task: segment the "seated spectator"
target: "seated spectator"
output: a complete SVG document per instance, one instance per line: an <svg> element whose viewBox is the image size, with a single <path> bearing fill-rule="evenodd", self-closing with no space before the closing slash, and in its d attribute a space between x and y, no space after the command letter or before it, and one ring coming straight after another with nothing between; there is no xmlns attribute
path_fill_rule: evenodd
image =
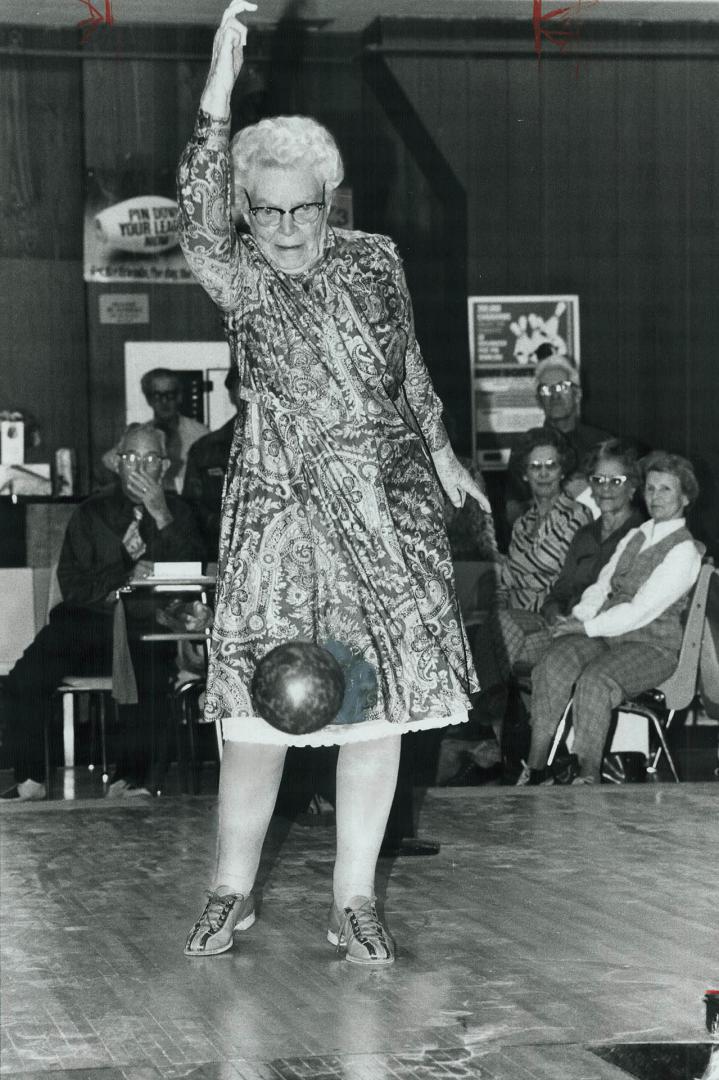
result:
<svg viewBox="0 0 719 1080"><path fill-rule="evenodd" d="M547 649L552 640L549 630L560 616L568 615L587 587L595 582L602 567L609 561L621 539L631 530L640 526L646 518L636 504L637 491L641 485L641 476L635 446L618 439L609 439L597 446L586 459L585 466L594 501L600 512L600 517L580 528L571 541L564 564L539 613L542 622L536 625L546 629Z"/></svg>
<svg viewBox="0 0 719 1080"><path fill-rule="evenodd" d="M600 573L596 583L586 589L568 617L559 617L554 624L552 647L534 668L532 683L532 738L528 764L518 783L541 783L550 747L559 720L574 687L573 719L574 737L571 773L573 783L592 783L600 780L601 762L614 708L626 697L632 697L663 682L676 668L683 635L682 619L690 591L700 571L701 557L698 545L686 527L684 513L698 495L698 486L691 464L680 456L656 452L643 459L644 496L650 519L626 535Z"/></svg>
<svg viewBox="0 0 719 1080"><path fill-rule="evenodd" d="M524 478L531 493L531 505L514 524L508 553L502 565L494 610L475 638L474 657L482 689L477 708L481 722L491 724L499 741L507 697L507 682L512 666L520 656L532 659L530 636L525 631L534 627L536 619L563 567L571 541L578 529L592 520L591 511L562 490L562 481L573 458L561 434L551 428L535 428L526 433L521 445Z"/></svg>
<svg viewBox="0 0 719 1080"><path fill-rule="evenodd" d="M181 384L178 374L170 369L156 368L143 374L141 381L141 389L154 415L148 426L163 431L165 438L165 453L171 464L164 474L163 483L168 490L182 492L188 451L197 440L208 433L208 427L184 415L179 411L181 396ZM120 447L118 443L102 456L102 464L112 472L118 472L118 455Z"/></svg>
<svg viewBox="0 0 719 1080"><path fill-rule="evenodd" d="M579 419L582 395L579 374L576 367L565 357L550 355L538 362L535 373L535 381L537 400L545 415L544 428L562 433L567 445L566 473L564 487L565 493L575 498L587 489L586 478L582 470L584 459L595 446L610 437L608 433L585 424ZM510 527L526 509L531 499L531 493L523 472L522 450L520 445L512 453L509 459L506 494L506 514Z"/></svg>
<svg viewBox="0 0 719 1080"><path fill-rule="evenodd" d="M206 562L216 562L218 555L222 496L225 476L235 428L236 416L232 418L219 429L199 438L189 449L182 493L185 500L193 509L205 543ZM233 364L225 379L225 387L234 406L238 410L240 382L238 369Z"/></svg>
<svg viewBox="0 0 719 1080"><path fill-rule="evenodd" d="M192 514L178 496L163 489L163 476L171 465L164 452L163 432L138 423L128 427L119 446L119 480L108 490L90 497L76 509L67 527L57 571L63 601L51 611L49 621L14 666L6 681L5 732L14 764L16 785L1 797L34 800L45 798L44 769L44 720L52 706L52 695L66 675L108 675L112 669L115 592L128 582L149 574L155 561L200 560L204 551ZM166 695L176 652L174 644L139 642L139 634L155 626L154 600L130 596L126 604L129 645L139 698L138 706L120 706L120 746L109 795L147 794L153 720L167 713Z"/></svg>

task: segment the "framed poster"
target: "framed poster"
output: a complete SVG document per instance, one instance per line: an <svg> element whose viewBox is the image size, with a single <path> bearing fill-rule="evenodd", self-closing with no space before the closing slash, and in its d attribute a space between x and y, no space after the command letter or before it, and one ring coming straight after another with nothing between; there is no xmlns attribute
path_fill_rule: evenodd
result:
<svg viewBox="0 0 719 1080"><path fill-rule="evenodd" d="M537 362L546 356L557 355L570 360L580 368L579 299L577 295L532 295L526 296L469 296L468 304L470 370L473 404L472 412L474 457L483 470L505 468L513 445L521 433L543 423L544 415L535 398L534 373Z"/></svg>

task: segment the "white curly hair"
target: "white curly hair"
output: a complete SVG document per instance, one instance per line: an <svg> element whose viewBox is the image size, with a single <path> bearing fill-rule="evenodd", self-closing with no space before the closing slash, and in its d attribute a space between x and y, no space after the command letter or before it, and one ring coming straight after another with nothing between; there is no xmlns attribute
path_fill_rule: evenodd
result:
<svg viewBox="0 0 719 1080"><path fill-rule="evenodd" d="M241 196L243 188L249 190L254 170L259 167L307 166L312 170L320 183L325 185L325 194L330 195L342 182L344 171L341 155L333 136L325 127L310 117L296 115L267 118L243 129L234 136L230 146L234 175L235 196Z"/></svg>

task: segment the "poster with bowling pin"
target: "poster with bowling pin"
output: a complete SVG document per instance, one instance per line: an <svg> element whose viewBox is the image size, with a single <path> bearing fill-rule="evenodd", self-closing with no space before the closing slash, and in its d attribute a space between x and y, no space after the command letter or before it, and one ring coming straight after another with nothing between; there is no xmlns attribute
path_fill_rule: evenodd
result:
<svg viewBox="0 0 719 1080"><path fill-rule="evenodd" d="M534 381L535 365L546 356L561 356L580 368L579 299L577 295L528 295L524 296L469 296L468 301L470 375L473 399L473 445L477 464L483 469L501 469L506 467L512 447L522 432L543 423L544 415L536 399Z"/></svg>

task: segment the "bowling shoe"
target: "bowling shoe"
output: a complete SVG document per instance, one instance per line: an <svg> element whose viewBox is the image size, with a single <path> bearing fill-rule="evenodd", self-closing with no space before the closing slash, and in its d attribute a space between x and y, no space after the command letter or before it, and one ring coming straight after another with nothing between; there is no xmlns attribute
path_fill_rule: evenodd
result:
<svg viewBox="0 0 719 1080"><path fill-rule="evenodd" d="M345 948L345 959L352 963L369 966L387 966L395 961L395 950L393 941L379 920L374 899L363 896L354 896L349 901L341 912L333 901L329 916L327 934L327 940L339 950Z"/></svg>
<svg viewBox="0 0 719 1080"><path fill-rule="evenodd" d="M188 935L184 951L186 956L194 957L213 956L223 953L232 947L235 933L249 928L255 922L254 900L251 892L246 898L241 894L218 891L209 891L207 903L202 913Z"/></svg>
<svg viewBox="0 0 719 1080"><path fill-rule="evenodd" d="M5 800L34 801L45 800L47 794L45 784L35 781L31 779L27 779L14 785L10 788L0 794L0 799Z"/></svg>

